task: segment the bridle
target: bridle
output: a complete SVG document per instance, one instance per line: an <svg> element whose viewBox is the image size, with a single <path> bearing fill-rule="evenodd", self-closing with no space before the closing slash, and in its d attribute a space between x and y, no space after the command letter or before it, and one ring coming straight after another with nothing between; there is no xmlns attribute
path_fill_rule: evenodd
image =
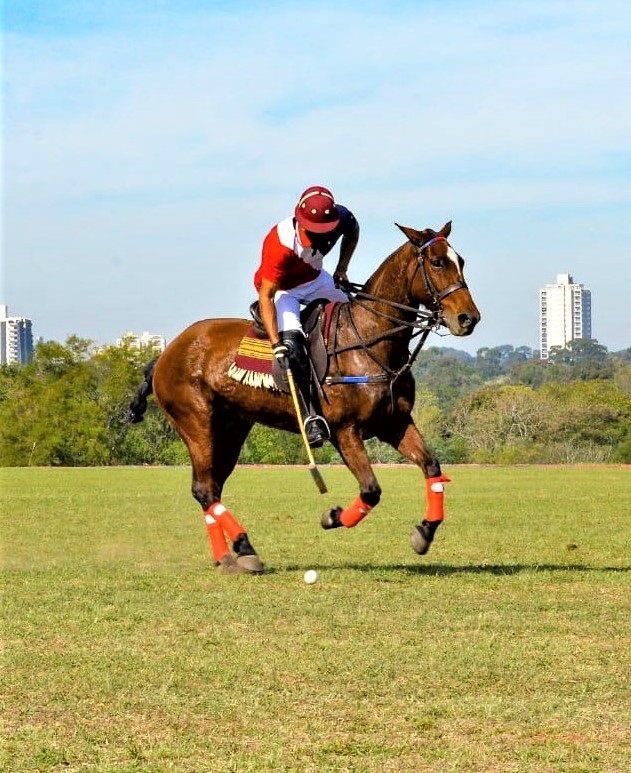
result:
<svg viewBox="0 0 631 773"><path fill-rule="evenodd" d="M426 289L440 315L441 309L441 301L449 295L461 289L468 289L468 286L464 280L452 283L448 287L441 291L437 291L428 274L425 264L425 257L423 254L429 247L438 242L445 241L449 247L446 237L442 236L436 236L417 248L417 265L415 270L415 274L419 269Z"/></svg>
<svg viewBox="0 0 631 773"><path fill-rule="evenodd" d="M412 367L430 332L439 330L442 320L442 300L459 289L469 289L464 279L455 282L439 292L430 278L425 265L426 250L434 244L441 241L447 242L446 237L437 235L421 245L413 244L417 252L416 265L409 284L408 298L411 296L411 289L417 272L420 272L426 291L432 302L433 309L427 310L382 298L364 292L361 285L349 282L344 282L341 288L349 294L349 301L347 305L347 317L356 337L356 343L342 347L333 346L330 353L335 357L342 352L357 349L363 349L367 355L381 367L384 372L378 375L366 376L328 376L324 382L328 384L355 383L390 383L391 393L394 382ZM414 329L411 338L420 336L416 346L402 367L396 370L391 369L370 350L377 343L392 337L407 329ZM374 314L398 324L368 339L363 338L357 329L352 314L353 303L370 311ZM413 319L407 320L372 307L374 301L414 315Z"/></svg>

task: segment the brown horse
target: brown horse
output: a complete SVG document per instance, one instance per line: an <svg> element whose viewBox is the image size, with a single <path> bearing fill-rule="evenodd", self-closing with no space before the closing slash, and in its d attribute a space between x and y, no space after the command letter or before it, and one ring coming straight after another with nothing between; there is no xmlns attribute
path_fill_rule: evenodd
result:
<svg viewBox="0 0 631 773"><path fill-rule="evenodd" d="M444 474L411 418L415 389L409 366L430 330L443 326L456 336L469 336L481 318L463 276L464 262L447 241L452 225L448 222L439 232L401 227L408 240L382 263L361 290L352 292L348 303L342 304L329 336L328 374L321 391L321 409L331 431L331 441L359 483L359 494L351 505L327 510L320 521L324 529L355 526L380 500L381 491L363 442L373 436L390 444L404 457L420 467L425 477L428 505L424 520L412 530L411 543L417 554L426 553L443 518ZM208 319L193 324L172 341L158 359L147 367L144 379L130 408L130 421L140 421L147 406L147 396L153 392L163 412L188 447L193 473L192 493L204 511L209 542L216 565L229 572L260 572L264 568L244 528L221 501L223 485L233 470L248 433L256 422L297 433L298 425L291 398L283 392L257 388L237 382L227 375L239 344L251 323L243 319ZM414 353L410 355L410 340L417 334L423 335ZM233 543L230 551L226 537Z"/></svg>

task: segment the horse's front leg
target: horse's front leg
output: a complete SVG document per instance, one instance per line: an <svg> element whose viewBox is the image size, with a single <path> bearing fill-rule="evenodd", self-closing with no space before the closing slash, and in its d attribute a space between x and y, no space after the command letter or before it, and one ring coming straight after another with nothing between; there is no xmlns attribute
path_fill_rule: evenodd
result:
<svg viewBox="0 0 631 773"><path fill-rule="evenodd" d="M411 417L407 416L406 420L397 425L393 424L388 435L381 438L395 447L401 455L421 468L425 477L426 486L427 506L425 517L412 531L410 538L413 549L420 555L426 554L434 538L436 531L444 519L444 484L451 480L442 473L439 462L429 449Z"/></svg>
<svg viewBox="0 0 631 773"><path fill-rule="evenodd" d="M360 488L360 493L350 505L344 509L338 506L325 512L321 519L321 524L324 529L331 529L341 527L351 528L357 525L379 502L381 495L381 489L372 469L362 438L354 427L348 427L339 431L334 439L334 443L341 455L346 465L358 481Z"/></svg>

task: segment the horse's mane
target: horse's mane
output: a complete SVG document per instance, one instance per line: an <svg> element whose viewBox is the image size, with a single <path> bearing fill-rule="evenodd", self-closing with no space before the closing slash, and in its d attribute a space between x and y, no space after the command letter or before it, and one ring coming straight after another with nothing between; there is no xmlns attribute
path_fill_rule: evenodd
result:
<svg viewBox="0 0 631 773"><path fill-rule="evenodd" d="M362 288L364 292L379 296L389 296L393 288L393 284L402 273L399 264L403 257L407 258L408 248L412 247L409 241L394 250L391 254L387 256L366 281Z"/></svg>

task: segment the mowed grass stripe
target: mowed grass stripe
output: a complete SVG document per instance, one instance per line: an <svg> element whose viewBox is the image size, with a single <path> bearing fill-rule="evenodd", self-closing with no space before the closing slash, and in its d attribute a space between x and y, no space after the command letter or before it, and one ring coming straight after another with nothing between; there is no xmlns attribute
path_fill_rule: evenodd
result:
<svg viewBox="0 0 631 773"><path fill-rule="evenodd" d="M418 558L410 549L407 535L424 510L423 482L417 470L405 467L377 469L384 491L381 505L355 530L322 531L318 519L325 507L350 502L356 494L355 481L345 468L321 468L331 493L321 497L303 468L239 468L227 484L224 500L245 524L269 571L261 577L224 577L212 569L199 508L190 496L190 470L183 468L1 469L4 578L3 769L14 771L75 770L116 771L626 771L630 757L631 585L631 472L624 468L449 468L447 518L428 557ZM306 587L301 576L307 567L319 569L320 582Z"/></svg>

